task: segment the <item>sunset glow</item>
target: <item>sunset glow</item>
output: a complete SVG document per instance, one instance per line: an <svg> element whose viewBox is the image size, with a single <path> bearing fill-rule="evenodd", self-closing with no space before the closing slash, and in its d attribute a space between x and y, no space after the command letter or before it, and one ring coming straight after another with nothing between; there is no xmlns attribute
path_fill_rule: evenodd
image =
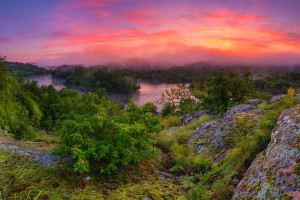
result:
<svg viewBox="0 0 300 200"><path fill-rule="evenodd" d="M156 0L68 0L53 0L49 1L31 0L0 0L0 55L6 55L9 61L36 62L41 65L82 64L90 65L94 64L117 63L128 62L133 59L140 59L155 64L183 64L200 61L230 62L267 63L276 64L281 63L300 64L300 1L292 0L253 0L203 1L189 0L185 1L173 0L160 1Z"/></svg>

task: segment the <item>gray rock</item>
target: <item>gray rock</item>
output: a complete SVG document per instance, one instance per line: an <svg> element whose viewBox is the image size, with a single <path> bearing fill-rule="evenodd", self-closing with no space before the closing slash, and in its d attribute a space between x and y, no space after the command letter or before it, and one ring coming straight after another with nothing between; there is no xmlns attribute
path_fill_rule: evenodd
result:
<svg viewBox="0 0 300 200"><path fill-rule="evenodd" d="M12 142L10 143L5 143L0 141L0 149L8 150L11 151L12 154L17 154L21 156L25 156L31 161L35 161L42 164L46 166L53 166L58 164L62 162L66 162L71 160L72 158L73 157L69 156L56 155L51 152L48 152L40 149L29 147L23 146L19 146Z"/></svg>
<svg viewBox="0 0 300 200"><path fill-rule="evenodd" d="M281 95L274 96L272 99L270 99L268 103L271 104L272 104L284 98L286 95L283 94Z"/></svg>
<svg viewBox="0 0 300 200"><path fill-rule="evenodd" d="M207 129L211 129L211 130L216 128L216 124L213 122L204 122L206 123L202 123L195 131L190 137L187 143L190 143L204 133L204 131L207 131Z"/></svg>
<svg viewBox="0 0 300 200"><path fill-rule="evenodd" d="M255 106L260 104L263 103L263 100L259 99L251 99L247 101L247 103Z"/></svg>
<svg viewBox="0 0 300 200"><path fill-rule="evenodd" d="M277 121L276 125L271 134L271 141L268 145L267 149L256 157L240 182L235 191L233 196L233 200L244 199L287 199L300 199L300 192L299 171L295 170L299 168L299 164L300 152L299 148L300 122L300 103L292 108L282 112Z"/></svg>
<svg viewBox="0 0 300 200"><path fill-rule="evenodd" d="M194 113L190 113L184 116L180 119L180 124L181 126L185 126L193 120L200 117L200 116L205 115L209 115L206 112L202 111L198 111Z"/></svg>
<svg viewBox="0 0 300 200"><path fill-rule="evenodd" d="M142 200L153 200L151 198L147 197L143 197Z"/></svg>
<svg viewBox="0 0 300 200"><path fill-rule="evenodd" d="M241 113L251 110L256 109L256 107L252 105L245 104L241 104L236 106L235 106L231 108L228 110L227 111L223 116L224 117L226 117L232 115Z"/></svg>
<svg viewBox="0 0 300 200"><path fill-rule="evenodd" d="M231 147L228 143L227 137L235 133L234 131L236 127L238 119L242 117L246 120L252 121L254 127L249 129L248 133L251 133L254 128L258 125L260 120L260 116L265 113L258 109L254 109L240 113L229 115L218 120L211 122L206 122L201 124L191 135L187 141L187 145L188 144L192 145L194 152L200 155L207 157L216 162L222 161L227 154Z"/></svg>

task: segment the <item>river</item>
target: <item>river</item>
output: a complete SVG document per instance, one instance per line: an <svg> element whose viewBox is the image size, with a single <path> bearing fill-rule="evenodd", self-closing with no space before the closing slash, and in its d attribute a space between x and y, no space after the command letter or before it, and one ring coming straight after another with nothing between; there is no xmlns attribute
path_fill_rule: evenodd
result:
<svg viewBox="0 0 300 200"><path fill-rule="evenodd" d="M148 82L141 82L140 85L141 87L139 91L134 93L127 94L121 93L110 93L108 94L109 98L113 101L117 101L122 103L127 104L129 99L131 98L135 100L135 103L139 105L143 105L148 102L153 102L154 104L156 100L160 98L162 93L167 89L169 89L176 86L176 84L168 84L162 83L156 84ZM33 76L27 77L26 76L25 81L37 80L39 86L46 85L53 85L55 89L59 90L65 87L63 84L64 80L62 79L58 79L54 78L53 79L51 75L44 75L40 76ZM73 89L79 92L80 94L84 93L84 91L77 89ZM162 107L158 106L159 110Z"/></svg>

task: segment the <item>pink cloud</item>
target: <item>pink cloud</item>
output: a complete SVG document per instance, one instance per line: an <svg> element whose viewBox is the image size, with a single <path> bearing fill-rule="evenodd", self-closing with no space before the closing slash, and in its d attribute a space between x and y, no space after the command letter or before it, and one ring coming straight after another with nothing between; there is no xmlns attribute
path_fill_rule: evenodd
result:
<svg viewBox="0 0 300 200"><path fill-rule="evenodd" d="M165 5L145 6L147 1L141 1L135 6L124 9L119 5L115 10L110 7L126 0L88 0L84 1L78 0L67 0L54 8L51 20L47 21L38 29L29 29L20 34L25 40L40 40L35 43L41 54L32 56L37 57L40 63L66 63L70 62L92 64L114 62L122 62L130 58L148 60L152 63L169 63L173 62L182 63L196 62L202 60L245 60L249 59L253 61L261 59L265 55L285 55L279 58L287 57L286 54L296 55L300 54L300 31L288 26L279 29L280 24L270 20L269 16L215 7L214 11L202 10L188 6L169 6Z"/></svg>

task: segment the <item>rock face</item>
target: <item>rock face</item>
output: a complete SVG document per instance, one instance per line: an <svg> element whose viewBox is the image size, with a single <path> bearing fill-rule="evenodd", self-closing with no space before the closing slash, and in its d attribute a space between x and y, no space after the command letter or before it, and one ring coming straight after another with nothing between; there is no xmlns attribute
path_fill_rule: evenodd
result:
<svg viewBox="0 0 300 200"><path fill-rule="evenodd" d="M65 161L69 161L73 158L70 156L66 156L56 155L51 152L55 146L47 144L48 145L46 145L41 142L35 142L17 141L4 137L0 137L0 149L8 150L9 151L13 154L14 154L22 156L27 156L30 161L32 160L37 162L38 163L48 166L53 166ZM49 149L46 147L50 145ZM38 145L41 144L42 146Z"/></svg>
<svg viewBox="0 0 300 200"><path fill-rule="evenodd" d="M263 100L259 99L251 99L247 101L247 103L255 106L260 104L263 103Z"/></svg>
<svg viewBox="0 0 300 200"><path fill-rule="evenodd" d="M250 110L256 109L256 107L252 105L245 104L241 104L236 106L235 106L229 109L223 116L224 117L230 116L230 115L242 113Z"/></svg>
<svg viewBox="0 0 300 200"><path fill-rule="evenodd" d="M272 104L284 98L286 95L278 95L276 96L275 96L271 99L270 99L268 103L271 104Z"/></svg>
<svg viewBox="0 0 300 200"><path fill-rule="evenodd" d="M291 199L296 200L300 199L300 153L299 149L300 143L300 103L298 105L283 112L281 114L272 132L271 139L266 151L257 156L247 171L244 177L236 189L233 198L234 200L245 199Z"/></svg>
<svg viewBox="0 0 300 200"><path fill-rule="evenodd" d="M265 112L261 110L257 109L253 110L253 106L250 106L251 110L243 112L239 109L239 113L229 115L229 114L222 118L214 122L206 122L200 125L194 132L190 137L187 142L187 143L192 145L195 152L202 155L206 157L212 158L215 162L219 162L221 160L226 156L229 149L231 148L229 142L230 144L231 137L235 137L233 135L238 124L248 123L249 129L248 133L251 133L251 131L259 122L260 118ZM249 110L249 106L248 104L247 107Z"/></svg>
<svg viewBox="0 0 300 200"><path fill-rule="evenodd" d="M203 115L209 115L206 112L202 111L198 111L194 113L190 113L184 116L180 119L180 124L181 126L185 126L189 123L193 121L193 120L198 118Z"/></svg>

